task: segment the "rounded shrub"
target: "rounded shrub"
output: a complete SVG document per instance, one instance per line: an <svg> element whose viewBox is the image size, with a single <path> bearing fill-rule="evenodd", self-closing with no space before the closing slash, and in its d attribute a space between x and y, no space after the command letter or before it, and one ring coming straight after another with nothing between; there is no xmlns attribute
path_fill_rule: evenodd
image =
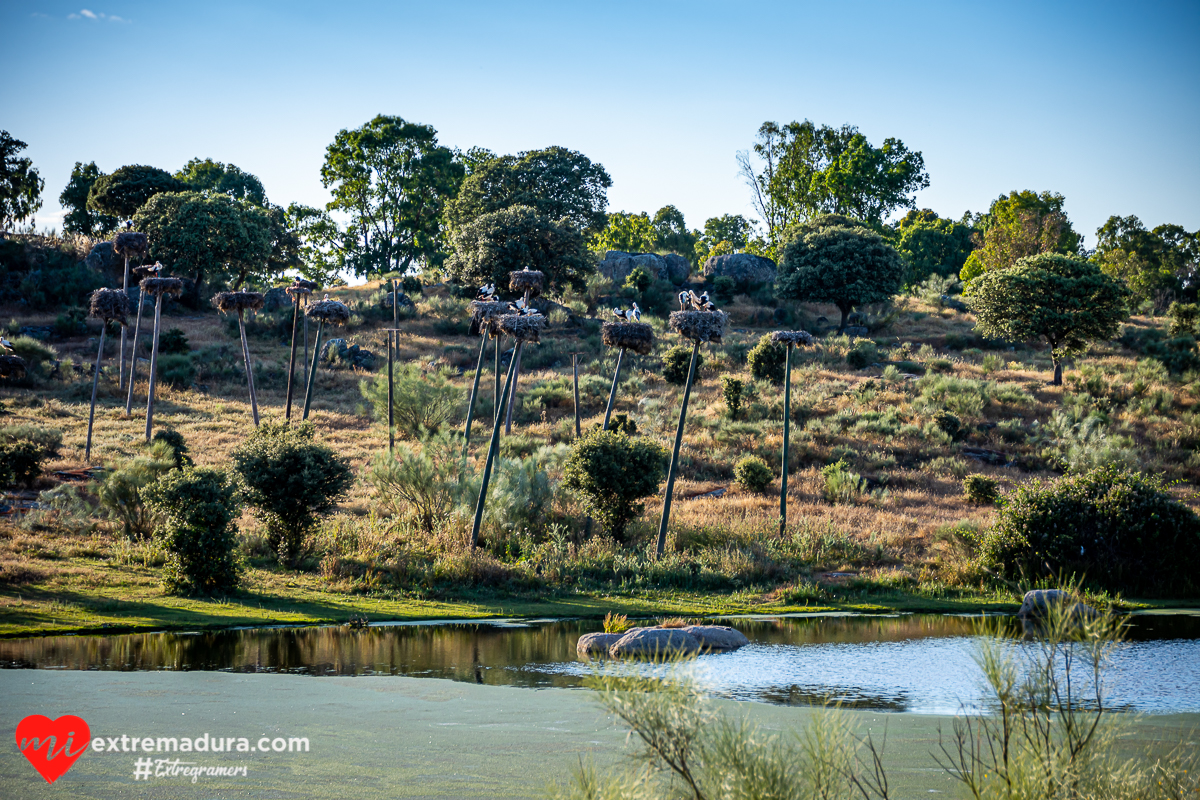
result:
<svg viewBox="0 0 1200 800"><path fill-rule="evenodd" d="M943 410L934 415L933 421L938 428L945 433L953 440L957 440L963 432L963 427L959 417L947 411Z"/></svg>
<svg viewBox="0 0 1200 800"><path fill-rule="evenodd" d="M29 488L42 472L42 462L47 456L44 450L28 439L0 444L0 486L9 487L20 483Z"/></svg>
<svg viewBox="0 0 1200 800"><path fill-rule="evenodd" d="M970 502L982 505L993 505L999 500L998 485L996 480L981 474L974 474L964 478L962 484L965 498Z"/></svg>
<svg viewBox="0 0 1200 800"><path fill-rule="evenodd" d="M756 456L746 456L737 462L734 468L734 481L745 490L759 494L765 493L772 483L774 476L770 468L763 459Z"/></svg>
<svg viewBox="0 0 1200 800"><path fill-rule="evenodd" d="M771 334L766 334L760 338L759 342L748 352L746 358L753 378L760 380L769 380L776 383L780 383L784 380L786 363L786 346L771 341Z"/></svg>
<svg viewBox="0 0 1200 800"><path fill-rule="evenodd" d="M601 521L615 539L624 542L627 525L642 512L641 500L655 494L665 477L668 454L666 449L650 439L595 429L577 439L564 466L564 487L579 494L591 514Z"/></svg>
<svg viewBox="0 0 1200 800"><path fill-rule="evenodd" d="M164 569L164 586L173 593L189 595L210 595L231 593L238 584L238 565L234 555L236 544L236 527L233 522L239 511L234 484L224 472L211 469L186 468L181 470L171 470L157 480L141 489L141 495L149 509L162 520L157 532L167 554Z"/></svg>
<svg viewBox="0 0 1200 800"><path fill-rule="evenodd" d="M726 375L721 377L722 393L730 419L736 420L743 405L743 395L744 385L742 380L736 377Z"/></svg>
<svg viewBox="0 0 1200 800"><path fill-rule="evenodd" d="M847 364L853 369L858 370L865 369L878 360L879 354L875 345L871 342L859 342L854 348L847 352L846 359Z"/></svg>
<svg viewBox="0 0 1200 800"><path fill-rule="evenodd" d="M186 388L194 382L196 375L196 368L190 356L179 354L160 354L157 365L158 378L165 383L175 388Z"/></svg>
<svg viewBox="0 0 1200 800"><path fill-rule="evenodd" d="M161 334L159 342L159 350L160 354L186 354L190 352L190 345L185 333L182 329L176 328L170 328Z"/></svg>
<svg viewBox="0 0 1200 800"><path fill-rule="evenodd" d="M1126 471L1114 466L1104 466L1086 473L1064 477L1051 483L1036 481L1006 496L998 521L983 535L981 561L1007 579L1031 582L1044 577L1065 578L1073 576L1094 587L1139 596L1191 596L1200 590L1200 516L1168 494L1160 477Z"/></svg>
<svg viewBox="0 0 1200 800"><path fill-rule="evenodd" d="M665 352L663 356L663 365L662 372L664 379L673 384L682 385L686 384L692 352L692 348L685 345L676 345ZM698 374L703 365L704 357L702 353L697 353L697 360L696 369Z"/></svg>

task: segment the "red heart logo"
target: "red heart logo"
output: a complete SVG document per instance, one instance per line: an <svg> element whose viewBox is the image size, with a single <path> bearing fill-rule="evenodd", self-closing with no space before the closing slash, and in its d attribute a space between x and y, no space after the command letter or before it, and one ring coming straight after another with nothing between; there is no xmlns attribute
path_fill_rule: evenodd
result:
<svg viewBox="0 0 1200 800"><path fill-rule="evenodd" d="M86 722L78 716L64 715L54 720L42 715L30 715L21 720L16 729L15 737L18 748L47 782L52 783L69 770L74 763L90 744L90 729ZM74 750L76 742L83 742Z"/></svg>

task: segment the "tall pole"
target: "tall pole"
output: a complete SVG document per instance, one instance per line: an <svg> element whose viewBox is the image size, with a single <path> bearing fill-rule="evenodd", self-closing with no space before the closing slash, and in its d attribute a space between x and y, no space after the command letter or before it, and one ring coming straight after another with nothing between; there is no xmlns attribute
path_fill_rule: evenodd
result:
<svg viewBox="0 0 1200 800"><path fill-rule="evenodd" d="M303 410L302 421L307 420L309 414L311 401L313 394L320 350L320 343L324 320L319 320L315 341L313 347L311 366L307 385L304 405Z"/></svg>
<svg viewBox="0 0 1200 800"><path fill-rule="evenodd" d="M521 355L523 350L523 341L517 344L513 358L516 368L512 375L511 386L506 386L507 400L507 404L505 428L505 435L510 435L514 408L516 399L517 384L519 379Z"/></svg>
<svg viewBox="0 0 1200 800"><path fill-rule="evenodd" d="M305 364L309 363L309 334L308 317L306 313L301 315L303 319L304 351L304 362ZM305 294L304 299L305 308L307 308L309 301L309 296Z"/></svg>
<svg viewBox="0 0 1200 800"><path fill-rule="evenodd" d="M392 283L393 293L392 291L393 307L393 328L398 330L398 295L399 281L393 278ZM398 351L398 335L397 333L395 345ZM391 347L392 339L389 335L389 345Z"/></svg>
<svg viewBox="0 0 1200 800"><path fill-rule="evenodd" d="M790 394L792 345L788 343L786 354L783 438L781 477L780 516L779 531L782 536L786 530L789 454L790 430Z"/></svg>
<svg viewBox="0 0 1200 800"><path fill-rule="evenodd" d="M85 461L90 463L90 454L97 393L98 379L100 374L107 324L108 320L102 320L102 327L97 358L94 371L90 410L85 451Z"/></svg>
<svg viewBox="0 0 1200 800"><path fill-rule="evenodd" d="M155 310L150 367L145 436L147 443L151 438L157 371L157 358L161 316L162 292L157 292L156 297Z"/></svg>
<svg viewBox="0 0 1200 800"><path fill-rule="evenodd" d="M488 451L486 458L480 492L477 501L473 524L471 539L471 548L474 549L478 540L491 472L499 442L502 413L498 413L495 421ZM501 397L507 397L509 386L513 381L517 362L516 353L511 361L506 381L505 389ZM522 343L517 343L515 352L519 353Z"/></svg>
<svg viewBox="0 0 1200 800"><path fill-rule="evenodd" d="M393 333L398 340L398 331L388 331L388 418L389 440L389 453L394 450L394 364Z"/></svg>
<svg viewBox="0 0 1200 800"><path fill-rule="evenodd" d="M487 340L486 326L481 333L481 345L477 361L477 366L470 396L465 425L463 456L464 462L468 455L474 406L475 406L484 358Z"/></svg>
<svg viewBox="0 0 1200 800"><path fill-rule="evenodd" d="M255 426L259 427L259 416L257 406L256 394L253 379L251 358L244 326L244 313L243 309L239 308L238 313L239 328L244 360L247 377L249 394L252 406L252 413Z"/></svg>
<svg viewBox="0 0 1200 800"><path fill-rule="evenodd" d="M126 331L122 324L120 334L120 349L118 379L118 389L123 389L125 377ZM124 261L124 273L122 290L128 298L129 269L129 256L125 254ZM136 361L136 352L132 356L135 363ZM129 381L132 383L132 374Z"/></svg>
<svg viewBox="0 0 1200 800"><path fill-rule="evenodd" d="M128 390L126 407L125 412L127 416L131 414L132 403L134 391L134 380L136 372L136 366L137 358L136 353L140 330L140 321L142 314L144 296L139 286L138 310L135 325L135 329L132 344L130 363L130 367L128 377Z"/></svg>
<svg viewBox="0 0 1200 800"><path fill-rule="evenodd" d="M503 334L497 333L496 340L494 376L495 382L494 405L494 417L499 420L501 405L501 381L500 374L501 352L501 345L503 338Z"/></svg>
<svg viewBox="0 0 1200 800"><path fill-rule="evenodd" d="M672 502L674 484L677 471L681 443L685 426L688 403L695 373L699 346L701 342L695 340L690 363L688 376L684 392L672 456L669 468L666 489L657 542L656 555L661 556L665 549L666 536Z"/></svg>
<svg viewBox="0 0 1200 800"><path fill-rule="evenodd" d="M575 430L577 439L581 434L579 394L578 377L578 353L572 353L573 378L574 398Z"/></svg>
<svg viewBox="0 0 1200 800"><path fill-rule="evenodd" d="M290 422L294 387L294 382L297 334L301 294L293 295L294 312L290 351L285 416L285 420Z"/></svg>
<svg viewBox="0 0 1200 800"><path fill-rule="evenodd" d="M619 351L616 367L603 423L602 430L607 431L615 400L625 347L621 347Z"/></svg>

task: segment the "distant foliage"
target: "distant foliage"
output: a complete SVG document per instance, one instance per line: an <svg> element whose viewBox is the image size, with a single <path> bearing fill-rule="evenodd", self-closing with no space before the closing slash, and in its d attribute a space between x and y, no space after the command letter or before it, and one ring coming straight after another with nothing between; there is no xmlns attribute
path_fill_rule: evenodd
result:
<svg viewBox="0 0 1200 800"><path fill-rule="evenodd" d="M615 540L624 542L626 528L642 511L641 500L656 493L666 473L667 451L652 440L632 437L610 431L593 430L576 440L564 467L564 487L579 494L591 513L602 522Z"/></svg>
<svg viewBox="0 0 1200 800"><path fill-rule="evenodd" d="M678 385L686 384L693 348L685 345L676 345L665 352L663 356L663 366L662 373L665 380L670 383ZM696 370L698 374L704 362L703 353L697 353Z"/></svg>
<svg viewBox="0 0 1200 800"><path fill-rule="evenodd" d="M6 488L20 484L30 488L42 473L42 462L47 456L45 452L33 442L24 440L0 444L0 484Z"/></svg>
<svg viewBox="0 0 1200 800"><path fill-rule="evenodd" d="M169 443L160 440L152 442L145 454L136 456L106 475L98 491L98 497L101 505L111 518L119 521L126 537L132 540L149 538L161 521L144 501L143 490L173 469L177 468L176 451Z"/></svg>
<svg viewBox="0 0 1200 800"><path fill-rule="evenodd" d="M823 496L826 501L835 504L847 504L854 503L868 491L866 481L858 474L852 471L848 462L844 458L822 468L821 473L824 479Z"/></svg>
<svg viewBox="0 0 1200 800"><path fill-rule="evenodd" d="M428 437L420 444L398 443L392 452L382 451L376 455L363 479L375 489L381 502L394 513L411 520L423 531L431 533L448 517L456 505L470 497L472 489L478 490L471 482L461 457L461 444L446 435Z"/></svg>
<svg viewBox="0 0 1200 800"><path fill-rule="evenodd" d="M425 371L417 364L396 364L393 369L393 417L397 432L403 436L416 439L439 430L457 413L463 401L463 393L438 373ZM386 423L388 416L388 379L385 369L372 379L360 381L360 391L371 404L378 419Z"/></svg>
<svg viewBox="0 0 1200 800"><path fill-rule="evenodd" d="M235 484L225 472L209 469L189 468L171 471L144 489L143 498L151 511L161 518L158 535L167 553L164 569L164 583L169 592L187 595L220 595L234 592L239 582L239 566L235 558L236 528L234 521L239 512Z"/></svg>
<svg viewBox="0 0 1200 800"><path fill-rule="evenodd" d="M772 341L770 334L766 334L761 337L756 345L748 352L746 357L752 377L758 380L769 380L775 383L782 383L785 377L786 357L786 346Z"/></svg>
<svg viewBox="0 0 1200 800"><path fill-rule="evenodd" d="M747 456L738 461L734 469L734 478L736 483L747 491L759 494L765 493L771 486L774 476L769 466L760 458L756 456Z"/></svg>
<svg viewBox="0 0 1200 800"><path fill-rule="evenodd" d="M859 341L855 345L846 355L846 361L847 365L854 369L859 370L867 368L878 361L880 356L877 346L872 341Z"/></svg>
<svg viewBox="0 0 1200 800"><path fill-rule="evenodd" d="M1171 496L1160 477L1105 465L1087 473L1069 476L1050 483L1037 481L1008 495L997 522L984 534L981 550L982 562L999 572L1004 579L1029 583L1046 578L1056 579L1074 577L1091 586L1138 597L1149 596L1193 597L1200 588L1200 518L1186 506Z"/></svg>
<svg viewBox="0 0 1200 800"><path fill-rule="evenodd" d="M730 420L736 420L742 408L743 402L743 393L744 385L741 379L727 375L721 377L722 389L722 394Z"/></svg>
<svg viewBox="0 0 1200 800"><path fill-rule="evenodd" d="M167 330L160 335L159 344L159 350L160 354L186 354L190 352L190 346L186 335L182 329L173 327Z"/></svg>
<svg viewBox="0 0 1200 800"><path fill-rule="evenodd" d="M999 500L998 485L996 480L980 474L970 475L963 479L963 485L964 497L970 502L981 505L993 505Z"/></svg>

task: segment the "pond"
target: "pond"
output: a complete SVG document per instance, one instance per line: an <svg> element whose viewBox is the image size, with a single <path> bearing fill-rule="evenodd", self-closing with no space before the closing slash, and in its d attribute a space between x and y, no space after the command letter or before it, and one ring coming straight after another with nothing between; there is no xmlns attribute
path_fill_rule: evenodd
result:
<svg viewBox="0 0 1200 800"><path fill-rule="evenodd" d="M0 667L68 670L273 672L319 676L414 676L533 688L581 686L593 667L574 654L578 635L600 629L599 621L545 619L372 624L369 628L322 627L234 629L194 633L151 633L0 640ZM981 698L980 673L973 660L980 617L945 615L859 615L835 614L732 618L722 621L744 632L752 643L736 652L700 656L685 668L708 690L718 696L784 705L820 704L831 698L846 707L888 711L944 714L975 706ZM1200 711L1200 613L1133 614L1125 640L1114 648L1106 681L1106 695L1109 706L1152 713ZM992 620L1012 634L1019 630L1013 617ZM623 663L609 668L651 670L647 665Z"/></svg>

